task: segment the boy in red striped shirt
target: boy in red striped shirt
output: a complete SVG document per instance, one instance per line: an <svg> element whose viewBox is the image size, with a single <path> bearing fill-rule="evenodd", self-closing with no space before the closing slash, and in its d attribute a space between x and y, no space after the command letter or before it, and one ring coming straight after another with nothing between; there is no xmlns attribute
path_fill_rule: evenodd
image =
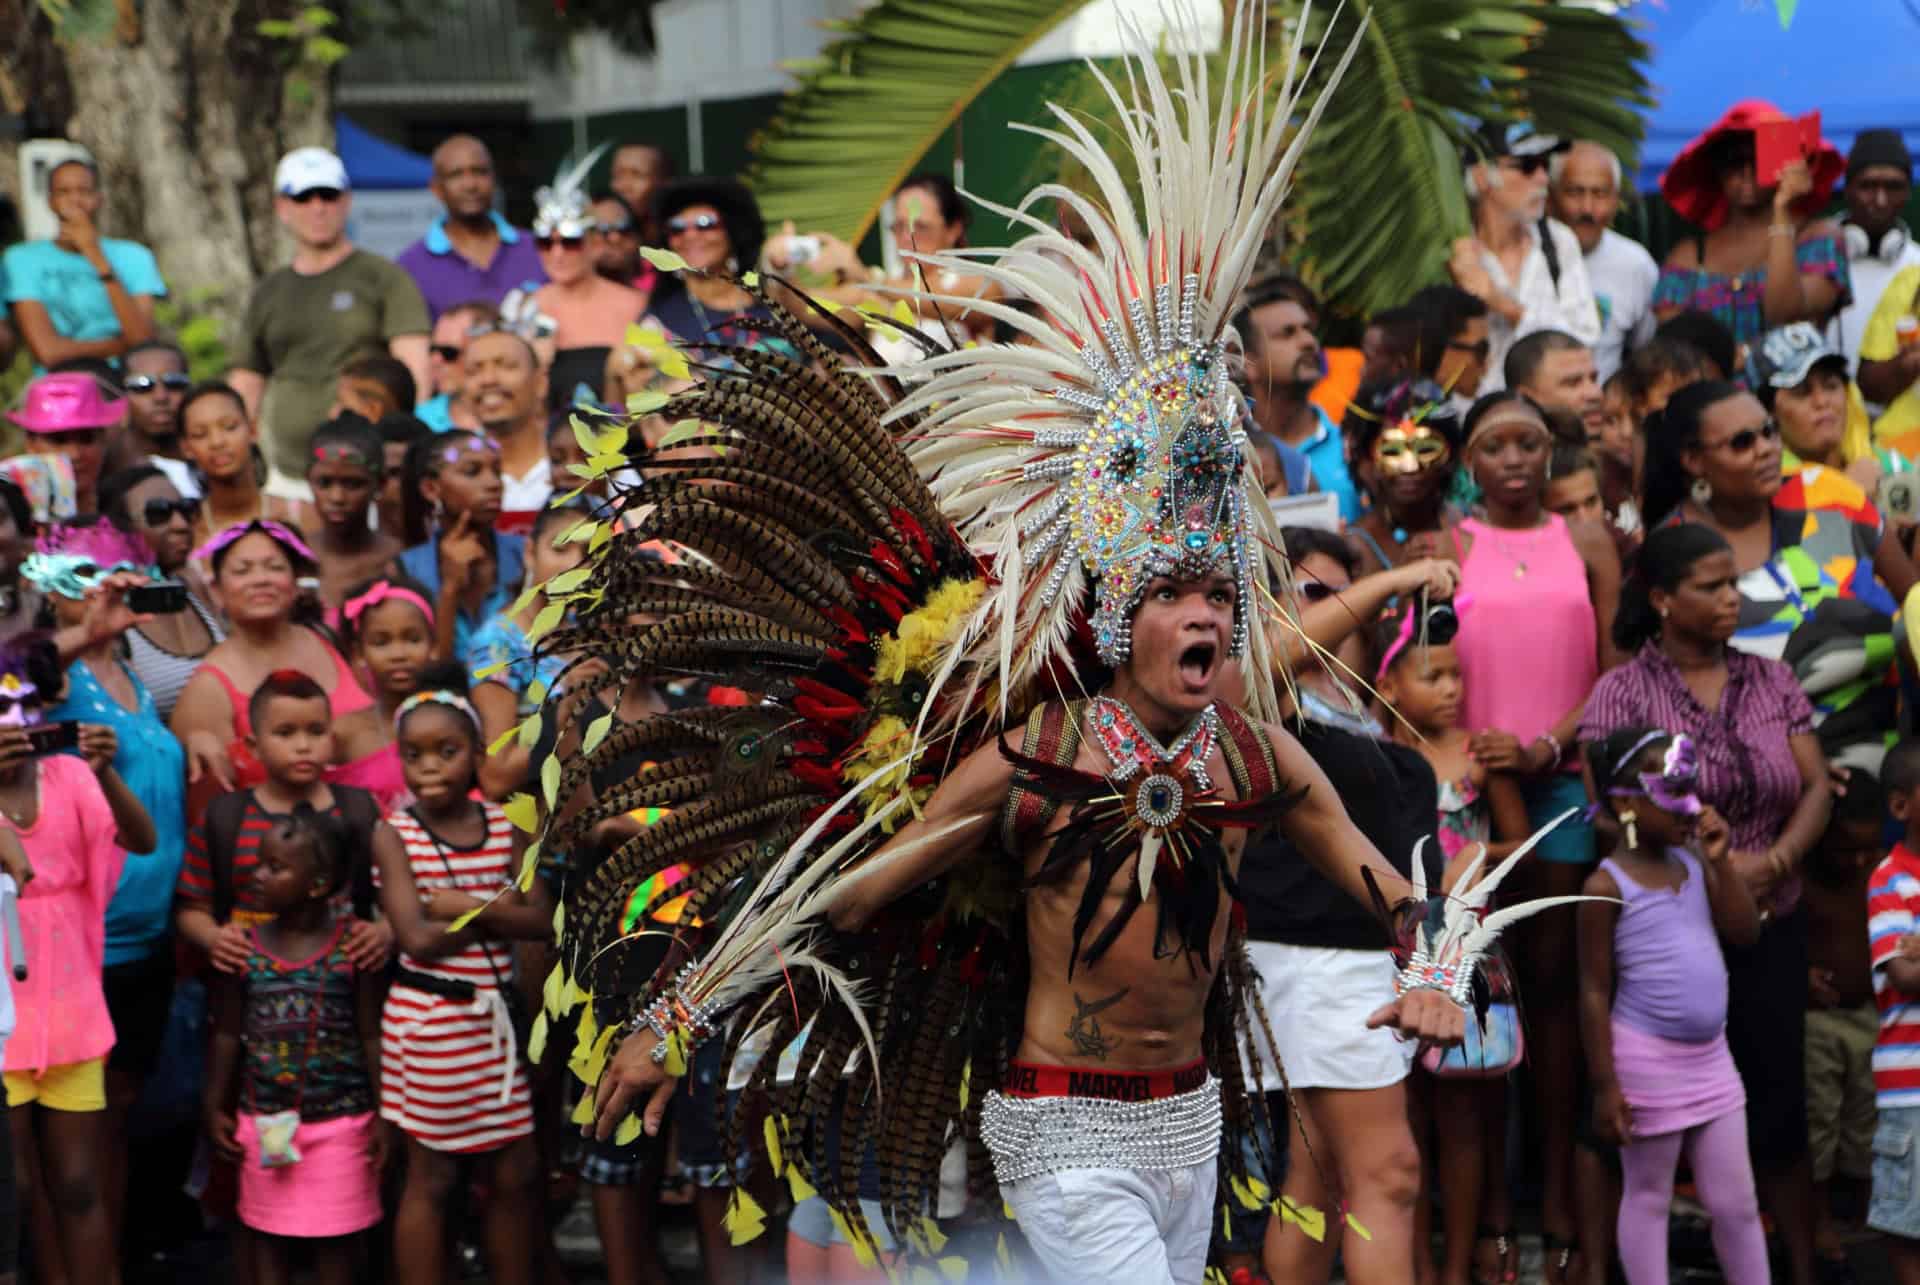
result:
<svg viewBox="0 0 1920 1285"><path fill-rule="evenodd" d="M1867 1225L1888 1235L1888 1249L1896 1280L1903 1285L1920 1285L1920 1157L1914 1142L1920 1134L1920 960L1905 949L1905 942L1920 924L1920 738L1902 740L1885 759L1883 781L1891 812L1906 827L1905 837L1877 867L1868 888L1868 913L1874 990L1881 1026L1872 1059L1879 1117L1873 1144L1873 1188Z"/></svg>

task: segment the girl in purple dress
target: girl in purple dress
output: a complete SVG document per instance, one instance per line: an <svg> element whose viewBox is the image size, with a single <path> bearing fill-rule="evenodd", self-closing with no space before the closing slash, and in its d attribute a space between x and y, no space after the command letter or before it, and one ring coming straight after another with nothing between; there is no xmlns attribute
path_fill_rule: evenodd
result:
<svg viewBox="0 0 1920 1285"><path fill-rule="evenodd" d="M1581 972L1580 1013L1599 1133L1620 1145L1624 1189L1616 1222L1620 1257L1630 1285L1667 1285L1667 1228L1676 1166L1684 1153L1711 1221L1713 1240L1726 1280L1763 1283L1769 1279L1768 1257L1746 1138L1745 1092L1726 1039L1727 971L1719 943L1750 946L1761 931L1755 899L1732 865L1727 821L1700 801L1694 748L1687 736L1630 726L1589 745L1588 757L1596 794L1618 823L1623 841L1587 880L1583 892L1596 900L1580 905L1577 919Z"/></svg>

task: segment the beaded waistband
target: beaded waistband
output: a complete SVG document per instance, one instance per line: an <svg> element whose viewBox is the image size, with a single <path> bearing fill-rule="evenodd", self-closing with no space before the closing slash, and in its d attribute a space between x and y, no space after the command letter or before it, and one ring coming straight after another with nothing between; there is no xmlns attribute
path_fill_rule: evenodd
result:
<svg viewBox="0 0 1920 1285"><path fill-rule="evenodd" d="M1153 1071L1112 1071L1083 1067L1068 1067L1011 1062L1001 1092L1013 1098L1080 1097L1125 1102L1151 1101L1189 1093L1203 1086L1209 1074L1203 1057L1184 1066Z"/></svg>
<svg viewBox="0 0 1920 1285"><path fill-rule="evenodd" d="M990 1091L982 1102L981 1135L992 1156L997 1180L1003 1186L1049 1172L1087 1168L1161 1171L1186 1168L1213 1160L1218 1154L1221 1125L1220 1083L1208 1075L1197 1089L1169 1097L1143 1101L1123 1101L1081 1096L1017 1097Z"/></svg>

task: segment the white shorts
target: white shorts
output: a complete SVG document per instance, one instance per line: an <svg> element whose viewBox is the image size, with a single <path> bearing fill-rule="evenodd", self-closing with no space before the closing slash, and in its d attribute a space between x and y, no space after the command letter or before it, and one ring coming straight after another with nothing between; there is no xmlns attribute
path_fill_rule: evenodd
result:
<svg viewBox="0 0 1920 1285"><path fill-rule="evenodd" d="M1112 1285L1202 1285L1215 1213L1216 1160L1164 1171L1079 1168L1039 1174L1000 1188L1038 1265L1037 1274L1013 1274L1027 1285L1085 1282Z"/></svg>
<svg viewBox="0 0 1920 1285"><path fill-rule="evenodd" d="M1261 978L1260 993L1290 1082L1294 1088L1375 1089L1395 1085L1406 1078L1418 1045L1388 1030L1366 1028L1367 1017L1394 998L1395 967L1387 950L1344 949L1249 941L1247 947ZM1261 1087L1272 1092L1283 1087L1263 1046ZM1254 1019L1255 1040L1265 1043Z"/></svg>

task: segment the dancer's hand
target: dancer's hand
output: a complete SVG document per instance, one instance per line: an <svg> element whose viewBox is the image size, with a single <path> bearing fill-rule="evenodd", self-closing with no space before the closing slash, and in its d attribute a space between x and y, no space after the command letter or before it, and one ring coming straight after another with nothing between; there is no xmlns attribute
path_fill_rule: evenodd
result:
<svg viewBox="0 0 1920 1285"><path fill-rule="evenodd" d="M642 1115L643 1130L649 1138L659 1135L667 1105L678 1084L678 1079L668 1073L663 1065L654 1062L652 1052L661 1040L652 1030L643 1030L627 1036L605 1069L595 1090L595 1119L591 1136L603 1141L610 1139L638 1099L645 1099Z"/></svg>
<svg viewBox="0 0 1920 1285"><path fill-rule="evenodd" d="M1630 1142L1633 1137L1631 1109L1626 1102L1617 1084L1609 1084L1596 1090L1595 1111L1595 1130L1604 1140L1620 1145Z"/></svg>
<svg viewBox="0 0 1920 1285"><path fill-rule="evenodd" d="M1367 1020L1367 1028L1393 1027L1405 1037L1441 1047L1455 1047L1464 1041L1466 1010L1449 996L1430 988L1408 990L1392 1002L1375 1011Z"/></svg>

